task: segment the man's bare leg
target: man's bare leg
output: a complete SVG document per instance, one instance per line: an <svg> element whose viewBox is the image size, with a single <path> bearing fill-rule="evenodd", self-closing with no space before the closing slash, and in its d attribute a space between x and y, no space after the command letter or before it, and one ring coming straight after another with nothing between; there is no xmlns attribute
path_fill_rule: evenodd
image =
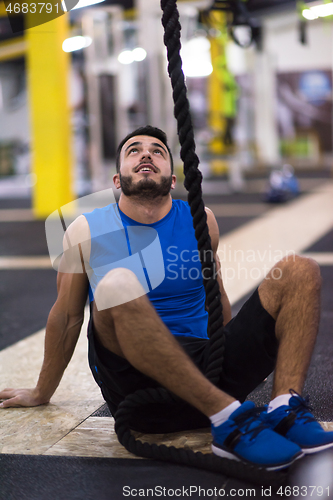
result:
<svg viewBox="0 0 333 500"><path fill-rule="evenodd" d="M169 390L195 407L208 417L214 415L236 400L215 387L198 369L166 327L145 295L130 301L126 303L126 296L130 297L134 290L143 291L142 287L133 273L125 269L116 269L108 273L101 281L96 290L93 314L95 331L102 345L114 353L127 359L133 366L146 375L154 379ZM123 304L98 311L99 298L114 294L118 297L120 293L124 296Z"/></svg>
<svg viewBox="0 0 333 500"><path fill-rule="evenodd" d="M299 446L289 441L263 426L259 416L254 422L252 413L248 415L245 411L253 408L249 401L244 409L239 408L235 400L211 384L201 373L165 326L144 294L126 303L123 299L130 295L141 286L133 273L127 270L119 269L107 274L96 288L93 314L96 333L101 343L112 352L124 357L135 367L195 407L212 420L213 453L219 456L253 463L274 470L288 466L302 454ZM222 410L233 403L244 416L244 421L225 422L228 417ZM115 294L120 305L106 308L98 306L109 293ZM250 422L252 426L253 439L249 447L247 442Z"/></svg>
<svg viewBox="0 0 333 500"><path fill-rule="evenodd" d="M321 280L319 267L314 260L298 256L289 256L276 264L259 287L259 294L262 305L276 321L276 336L279 342L279 347L273 386L272 399L279 395L288 394L291 388L301 394L303 388L308 368L311 358L318 330L320 307L320 294Z"/></svg>

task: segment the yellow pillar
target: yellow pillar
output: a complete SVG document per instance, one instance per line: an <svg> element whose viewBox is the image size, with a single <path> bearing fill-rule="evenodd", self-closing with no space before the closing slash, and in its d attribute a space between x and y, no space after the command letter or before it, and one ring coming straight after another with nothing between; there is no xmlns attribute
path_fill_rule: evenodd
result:
<svg viewBox="0 0 333 500"><path fill-rule="evenodd" d="M210 39L211 45L211 56L213 68L213 71L209 78L208 89L209 113L209 124L215 133L215 137L211 142L210 147L213 153L218 154L223 154L226 150L222 140L222 136L225 129L225 121L222 114L223 89L220 77L218 73L217 61L220 61L225 55L225 48L228 38L225 27L226 21L226 14L222 12L211 12L211 20L216 28L222 32L219 37Z"/></svg>
<svg viewBox="0 0 333 500"><path fill-rule="evenodd" d="M35 216L39 218L45 218L58 208L73 200L72 183L71 125L68 94L69 78L69 55L62 50L62 43L67 38L68 30L68 14L64 14L46 23L26 30L27 48L28 86L31 122L32 171L36 176L36 183L33 189L33 208Z"/></svg>

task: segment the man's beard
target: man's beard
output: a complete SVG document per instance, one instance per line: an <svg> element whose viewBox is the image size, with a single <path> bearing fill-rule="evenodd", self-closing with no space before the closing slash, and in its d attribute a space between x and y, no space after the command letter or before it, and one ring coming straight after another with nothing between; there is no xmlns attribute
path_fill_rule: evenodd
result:
<svg viewBox="0 0 333 500"><path fill-rule="evenodd" d="M133 186L133 181L132 176L123 176L119 173L119 178L122 191L123 194L130 197L130 196L135 197L142 200L153 200L157 198L166 196L170 193L172 182L172 176L168 177L161 177L160 183L157 183L152 179L148 177L144 178L134 185Z"/></svg>

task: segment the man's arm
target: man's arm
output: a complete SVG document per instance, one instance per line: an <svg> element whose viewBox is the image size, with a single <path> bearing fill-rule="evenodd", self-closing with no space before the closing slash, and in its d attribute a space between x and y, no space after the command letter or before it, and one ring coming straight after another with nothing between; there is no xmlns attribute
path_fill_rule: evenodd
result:
<svg viewBox="0 0 333 500"><path fill-rule="evenodd" d="M8 388L0 391L0 399L6 400L0 406L3 408L25 406L35 406L47 403L53 395L72 356L79 336L84 316L84 311L88 290L88 279L84 271L84 263L81 259L83 256L81 248L86 246L88 225L85 219L78 218L68 229L64 239L65 251L61 260L57 280L58 297L50 312L46 326L44 358L41 370L36 387L32 389L14 389ZM82 245L78 243L81 238Z"/></svg>
<svg viewBox="0 0 333 500"><path fill-rule="evenodd" d="M223 309L223 313L224 325L226 325L232 318L230 302L223 285L220 261L217 253L219 241L219 230L217 222L215 217L213 213L210 209L206 207L207 218L207 222L209 230L214 257L216 264L216 277L220 288L221 296L221 300Z"/></svg>

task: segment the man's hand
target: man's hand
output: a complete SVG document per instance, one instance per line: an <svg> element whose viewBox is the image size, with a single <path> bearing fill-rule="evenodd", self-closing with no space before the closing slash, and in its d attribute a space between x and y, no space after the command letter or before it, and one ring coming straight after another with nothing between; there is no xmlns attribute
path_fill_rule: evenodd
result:
<svg viewBox="0 0 333 500"><path fill-rule="evenodd" d="M0 400L5 400L0 404L0 408L19 407L31 407L41 405L47 403L49 401L41 399L36 389L19 389L7 388L0 392Z"/></svg>

